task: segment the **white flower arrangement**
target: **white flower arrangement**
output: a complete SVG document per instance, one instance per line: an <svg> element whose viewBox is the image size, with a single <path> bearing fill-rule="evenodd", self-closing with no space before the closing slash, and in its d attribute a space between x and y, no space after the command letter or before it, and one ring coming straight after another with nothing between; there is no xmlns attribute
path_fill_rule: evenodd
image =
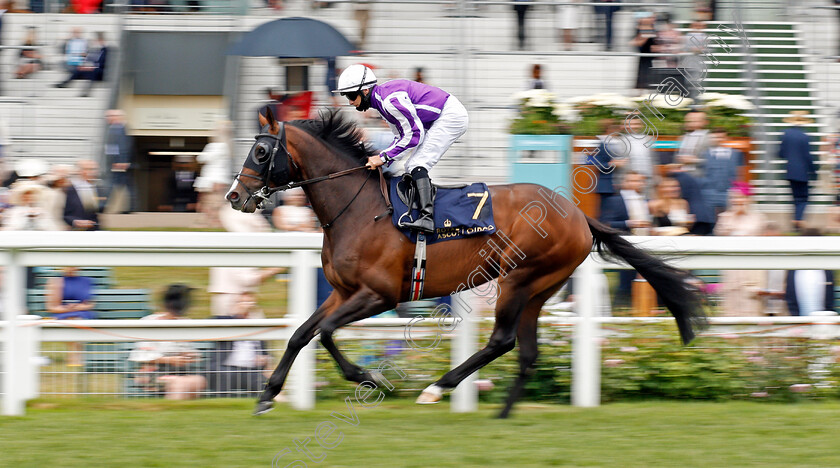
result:
<svg viewBox="0 0 840 468"><path fill-rule="evenodd" d="M573 106L581 104L588 104L598 106L621 109L625 109L629 110L634 108L635 104L632 99L626 97L616 93L600 93L595 95L585 96L578 96L570 98L565 101L566 104Z"/></svg>
<svg viewBox="0 0 840 468"><path fill-rule="evenodd" d="M556 101L556 96L555 94L543 89L533 89L525 91L519 92L513 96L517 103L522 103L522 105L532 107L552 107Z"/></svg>
<svg viewBox="0 0 840 468"><path fill-rule="evenodd" d="M580 111L573 106L567 103L559 103L554 105L553 114L557 117L562 121L571 123L581 120Z"/></svg>
<svg viewBox="0 0 840 468"><path fill-rule="evenodd" d="M652 107L659 109L667 108L679 110L683 110L694 104L694 100L690 98L682 98L677 105L674 105L661 94L656 94L649 104ZM632 99L640 109L644 102L648 100L650 96L640 96Z"/></svg>
<svg viewBox="0 0 840 468"><path fill-rule="evenodd" d="M754 110L756 107L748 100L742 96L734 95L722 95L724 96L713 100L704 101L707 107L723 107L745 111Z"/></svg>

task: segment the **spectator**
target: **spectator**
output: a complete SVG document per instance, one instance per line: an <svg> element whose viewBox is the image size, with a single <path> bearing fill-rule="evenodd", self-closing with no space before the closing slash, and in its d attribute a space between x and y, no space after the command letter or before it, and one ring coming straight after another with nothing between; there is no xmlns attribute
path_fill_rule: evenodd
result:
<svg viewBox="0 0 840 468"><path fill-rule="evenodd" d="M645 144L649 144L649 140L644 137L644 122L639 118L631 118L625 120L625 133L627 136L624 140L630 148L627 154L629 169L644 175L647 182L643 192L649 199L653 194L653 187L656 182L656 176L653 151ZM632 135L642 136L641 138L637 138Z"/></svg>
<svg viewBox="0 0 840 468"><path fill-rule="evenodd" d="M831 183L835 196L834 204L829 209L829 220L827 224L830 228L832 233L840 231L840 133L833 133L827 140L828 161L830 162L831 174Z"/></svg>
<svg viewBox="0 0 840 468"><path fill-rule="evenodd" d="M38 49L37 34L37 29L31 26L27 28L26 35L20 49L18 63L15 73L15 77L19 79L24 78L42 69L43 65L43 58Z"/></svg>
<svg viewBox="0 0 840 468"><path fill-rule="evenodd" d="M612 153L620 151L623 147L619 147L622 143L610 141L608 145L608 136L623 130L618 124L607 119L602 123L605 130L603 135L598 137L600 141L597 151L594 154L587 157L587 164L591 164L596 165L597 169L598 179L596 185L595 191L599 196L599 213L603 213L606 205L610 197L617 195L617 188L620 183L620 179L618 171L626 165L627 161L626 154L618 155Z"/></svg>
<svg viewBox="0 0 840 468"><path fill-rule="evenodd" d="M357 49L364 50L367 46L368 26L369 24L371 8L370 3L375 0L359 0L354 2L353 1L354 9L354 15L355 19L358 23L359 29L359 40L357 44ZM329 88L333 90L337 88Z"/></svg>
<svg viewBox="0 0 840 468"><path fill-rule="evenodd" d="M788 315L785 298L785 279L787 275L787 271L783 270L768 270L766 273L766 283L765 288L759 291L758 295L762 298L764 315L775 316ZM777 223L770 221L764 226L763 236L771 236L775 237L783 235Z"/></svg>
<svg viewBox="0 0 840 468"><path fill-rule="evenodd" d="M686 36L686 48L688 52L697 55L703 55L706 51L706 41L708 36L705 31L706 25L702 20L694 20L690 26L690 31Z"/></svg>
<svg viewBox="0 0 840 468"><path fill-rule="evenodd" d="M514 0L513 8L516 14L517 20L517 28L518 50L525 50L526 44L526 15L530 5L521 3L528 0Z"/></svg>
<svg viewBox="0 0 840 468"><path fill-rule="evenodd" d="M677 70L679 63L679 57L671 54L678 54L683 52L685 47L684 40L681 34L676 30L674 25L671 21L671 15L667 13L662 13L660 22L661 26L656 36L652 51L664 55L660 58L654 61L653 66L657 72L652 75L656 82L660 82L668 77L672 77L682 83L682 76Z"/></svg>
<svg viewBox="0 0 840 468"><path fill-rule="evenodd" d="M594 7L596 15L603 15L604 30L604 36L605 50L612 51L613 35L613 14L620 9L620 0L595 0L596 3L603 4Z"/></svg>
<svg viewBox="0 0 840 468"><path fill-rule="evenodd" d="M818 311L834 311L834 293L835 283L833 270L789 270L786 279L785 297L790 315L795 316L808 316ZM803 236L821 236L820 230L813 228L805 228L800 231Z"/></svg>
<svg viewBox="0 0 840 468"><path fill-rule="evenodd" d="M85 56L84 62L73 70L66 80L54 86L64 89L72 80L81 79L88 81L80 96L84 97L89 96L91 90L94 82L104 81L105 70L108 52L109 49L105 41L105 37L103 32L97 32L95 48L88 52Z"/></svg>
<svg viewBox="0 0 840 468"><path fill-rule="evenodd" d="M835 11L838 15L838 19L840 20L840 0L834 0ZM837 61L840 62L840 37L838 37L838 50L837 54L838 56Z"/></svg>
<svg viewBox="0 0 840 468"><path fill-rule="evenodd" d="M791 111L789 116L783 119L786 123L793 125L784 131L779 149L779 157L787 161L786 170L786 179L790 183L794 204L794 216L793 225L796 230L800 230L803 225L804 213L807 205L809 194L809 181L816 178L816 167L810 151L810 138L801 127L811 123L812 119L807 117L809 111Z"/></svg>
<svg viewBox="0 0 840 468"><path fill-rule="evenodd" d="M763 297L758 294L765 289L766 273L760 270L724 270L722 276L722 282L723 306L721 314L725 316L761 316L763 309ZM730 208L719 216L715 231L715 235L730 236L758 236L762 234L766 222L762 214L752 210L749 185L742 183L736 183L729 196Z"/></svg>
<svg viewBox="0 0 840 468"><path fill-rule="evenodd" d="M275 208L272 212L272 222L276 228L282 231L315 232L319 232L317 219L312 209L306 206L307 202L306 196L302 189L298 187L287 191L284 195L284 204Z"/></svg>
<svg viewBox="0 0 840 468"><path fill-rule="evenodd" d="M686 36L686 51L695 56L693 60L683 60L681 66L685 68L686 74L693 77L699 77L704 75L705 59L704 54L706 54L708 36L705 31L706 27L706 23L700 20L695 20L691 24L689 33ZM697 101L699 94L698 87L694 86L687 86L688 95L693 101ZM686 85L685 79L680 72L673 75L675 79L684 86Z"/></svg>
<svg viewBox="0 0 840 468"><path fill-rule="evenodd" d="M531 70L531 78L528 84L527 89L547 89L546 85L542 78L542 66L539 64L533 64Z"/></svg>
<svg viewBox="0 0 840 468"><path fill-rule="evenodd" d="M254 294L262 283L282 272L282 268L225 267L212 267L210 271L208 291L211 295L211 314L215 317L222 317L232 315L238 301L244 293ZM263 318L257 316L251 318Z"/></svg>
<svg viewBox="0 0 840 468"><path fill-rule="evenodd" d="M190 368L200 361L201 357L191 343L186 341L176 342L156 341L138 343L129 356L129 361L140 363L140 367L135 376L135 382L149 392L162 393L166 399L179 400L195 399L206 386L206 378ZM190 301L189 295L192 288L182 284L171 284L164 293L164 311L141 318L141 320L174 320L183 319L187 312Z"/></svg>
<svg viewBox="0 0 840 468"><path fill-rule="evenodd" d="M109 109L105 114L108 125L106 133L105 152L107 171L104 178L104 182L106 186L107 200L105 213L125 213L133 211L134 200L132 174L133 147L131 138L126 134L125 115L123 111L116 109Z"/></svg>
<svg viewBox="0 0 840 468"><path fill-rule="evenodd" d="M750 200L751 190L748 184L741 182L736 182L730 191L729 198L729 209L720 215L715 229L715 235L732 236L756 236L761 235L765 225L764 217L761 213L754 211Z"/></svg>
<svg viewBox="0 0 840 468"><path fill-rule="evenodd" d="M67 190L70 185L70 179L71 167L63 164L54 165L51 171L45 178L45 184L46 188L42 198L42 206L52 228L58 230L67 230L71 228L64 222L64 210L66 203L66 194Z"/></svg>
<svg viewBox="0 0 840 468"><path fill-rule="evenodd" d="M684 124L686 132L682 137L680 146L675 159L679 163L683 166L683 170L693 174L697 177L702 177L702 173L697 169L696 165L701 161L700 157L705 153L709 146L709 132L706 128L708 121L705 112L699 111L693 111L687 113L685 117Z"/></svg>
<svg viewBox="0 0 840 468"><path fill-rule="evenodd" d="M9 127L8 122L4 116L0 115L0 177L4 180L9 176L7 168L7 158L11 153L10 149L11 147L11 133Z"/></svg>
<svg viewBox="0 0 840 468"><path fill-rule="evenodd" d="M317 218L311 208L306 206L307 200L306 196L302 189L296 188L285 193L284 204L274 209L272 213L272 222L277 229L284 231L313 232L320 232ZM332 291L332 287L326 279L322 268L317 268L317 287L316 291L317 297L316 303L320 307Z"/></svg>
<svg viewBox="0 0 840 468"><path fill-rule="evenodd" d="M646 235L651 224L650 215L648 204L643 194L643 189L645 185L644 175L631 171L625 175L619 195L611 197L607 200L601 213L600 220L604 223L627 234ZM618 308L629 305L633 278L637 277L635 270L620 270L619 275L619 283L614 302Z"/></svg>
<svg viewBox="0 0 840 468"><path fill-rule="evenodd" d="M702 184L703 196L706 201L715 211L716 215L724 211L728 204L728 192L738 177L738 171L744 160L743 152L724 146L727 137L726 129L717 128L710 133L710 147L703 155L701 161L705 175Z"/></svg>
<svg viewBox="0 0 840 468"><path fill-rule="evenodd" d="M92 310L94 306L93 295L93 284L91 278L83 276L77 276L78 267L63 267L61 276L49 278L46 288L47 292L46 303L47 311L55 316L53 317L60 320L67 319L96 319L96 313Z"/></svg>
<svg viewBox="0 0 840 468"><path fill-rule="evenodd" d="M688 202L681 197L679 181L672 177L665 177L658 186L658 197L649 203L649 210L652 218L653 234L658 235L674 235L687 233L693 218L688 212L689 208Z"/></svg>
<svg viewBox="0 0 840 468"><path fill-rule="evenodd" d="M427 84L424 77L424 68L422 67L415 67L413 81L415 81L421 83ZM336 87L329 89L337 89L337 85Z"/></svg>
<svg viewBox="0 0 840 468"><path fill-rule="evenodd" d="M74 27L71 31L71 35L65 43L64 46L64 56L65 68L71 75L76 72L77 69L84 64L86 55L88 50L88 45L87 40L82 37L82 29L79 27Z"/></svg>
<svg viewBox="0 0 840 468"><path fill-rule="evenodd" d="M575 37L575 33L579 26L580 22L579 6L570 4L558 6L556 22L560 27L560 40L563 42L565 51L571 50L576 41ZM570 3L579 3L581 0L566 0Z"/></svg>
<svg viewBox="0 0 840 468"><path fill-rule="evenodd" d="M5 210L3 214L3 223L2 230L52 230L56 229L43 207L42 203L45 187L37 182L29 180L20 180L11 187L11 207Z"/></svg>
<svg viewBox="0 0 840 468"><path fill-rule="evenodd" d="M91 278L83 276L77 276L78 267L63 267L61 276L49 278L46 287L46 311L58 320L77 319L91 320L96 318L96 314L93 310L95 303L93 299L93 286ZM81 359L82 353L82 343L73 342L68 344L68 353L67 360L68 366L77 367L82 365Z"/></svg>
<svg viewBox="0 0 840 468"><path fill-rule="evenodd" d="M232 142L231 129L232 123L228 121L221 121L216 123L216 128L209 142L197 157L198 162L202 164L200 175L195 180L194 187L198 194L198 210L204 214L208 225L212 227L220 227L221 223L217 215L222 206L227 204L224 198L227 188L231 185L233 171L232 166Z"/></svg>
<svg viewBox="0 0 840 468"><path fill-rule="evenodd" d="M197 195L194 186L197 175L194 162L191 155L180 154L175 156L173 164L173 170L170 176L169 188L172 205L162 207L162 209L169 209L175 212L191 212L195 211L197 203Z"/></svg>
<svg viewBox="0 0 840 468"><path fill-rule="evenodd" d="M264 374L270 361L270 356L264 341L252 341L218 341L211 357L207 375L208 387L211 391L218 393L220 397L236 397L245 392L258 392L263 390L267 379ZM256 300L253 294L248 291L240 295L234 308L230 312L230 316L216 316L221 319L244 319L261 317L264 315L256 309Z"/></svg>
<svg viewBox="0 0 840 468"><path fill-rule="evenodd" d="M703 236L712 235L714 229L716 217L714 211L707 203L703 197L700 182L690 174L684 171L681 164L674 163L666 166L666 173L673 178L679 183L681 196L688 204L690 214L694 220L689 230L689 234Z"/></svg>
<svg viewBox="0 0 840 468"><path fill-rule="evenodd" d="M38 178L46 174L49 169L49 165L45 160L35 157L21 157L14 162L12 171L9 172L7 177L3 184L4 187L10 187L16 182L20 180L30 180L37 181ZM4 130L1 119L0 121L0 141L4 138L3 134Z"/></svg>
<svg viewBox="0 0 840 468"><path fill-rule="evenodd" d="M653 52L653 48L656 39L655 20L655 16L649 12L641 12L637 14L637 25L634 37L631 41L632 45L638 48L639 54L649 54L638 56L638 63L636 81L634 87L641 96L647 90L654 81L653 70L653 57L649 55Z"/></svg>
<svg viewBox="0 0 840 468"><path fill-rule="evenodd" d="M91 160L80 160L78 164L79 176L72 178L66 192L66 202L64 210L64 222L74 230L92 231L100 229L98 215L100 208L100 201L96 185L96 179L98 175L98 164Z"/></svg>
<svg viewBox="0 0 840 468"><path fill-rule="evenodd" d="M243 293L256 293L260 285L267 280L280 273L283 269L279 268L232 267L212 267L209 272L209 280L208 291L211 295L210 302L211 313L214 317L229 316L235 308L237 302ZM233 210L228 206L221 206L219 215L222 225L228 232L270 232L270 227L264 217Z"/></svg>
<svg viewBox="0 0 840 468"><path fill-rule="evenodd" d="M338 72L336 64L336 57L329 57L325 59L326 65L325 85L327 92L328 99L332 107L340 107L340 102L339 97L333 93L329 92L329 91L337 88Z"/></svg>

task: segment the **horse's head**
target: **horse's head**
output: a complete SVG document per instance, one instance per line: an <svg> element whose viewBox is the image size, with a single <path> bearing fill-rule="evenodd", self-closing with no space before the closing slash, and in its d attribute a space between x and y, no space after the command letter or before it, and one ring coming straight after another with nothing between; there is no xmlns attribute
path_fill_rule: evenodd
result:
<svg viewBox="0 0 840 468"><path fill-rule="evenodd" d="M261 207L262 203L274 192L277 187L287 184L291 181L291 173L290 166L295 164L286 146L284 126L275 119L270 107L266 107L265 114L260 113L259 118L262 129L250 151L242 167L225 198L230 202L232 208L250 213Z"/></svg>

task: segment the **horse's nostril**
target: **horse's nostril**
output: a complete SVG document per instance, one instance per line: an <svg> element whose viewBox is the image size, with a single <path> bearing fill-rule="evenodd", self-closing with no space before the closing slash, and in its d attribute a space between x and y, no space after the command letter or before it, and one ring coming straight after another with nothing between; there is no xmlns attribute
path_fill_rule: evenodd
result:
<svg viewBox="0 0 840 468"><path fill-rule="evenodd" d="M236 191L229 193L227 198L231 201L235 201L239 199L239 195Z"/></svg>

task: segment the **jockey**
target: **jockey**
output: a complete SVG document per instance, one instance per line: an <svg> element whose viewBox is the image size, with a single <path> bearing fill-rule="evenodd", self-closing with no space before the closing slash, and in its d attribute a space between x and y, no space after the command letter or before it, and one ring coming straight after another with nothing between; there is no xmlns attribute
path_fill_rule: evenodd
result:
<svg viewBox="0 0 840 468"><path fill-rule="evenodd" d="M417 82L403 79L393 80L377 85L377 79L371 69L361 64L355 64L346 68L338 79L338 89L332 92L340 93L359 111L363 112L370 108L375 108L388 123L395 137L391 145L379 154L368 159L367 166L372 170L385 164L385 171L395 175L402 173L410 174L416 188L420 210L418 219L404 225L409 228L430 233L434 231L432 192L428 171L435 165L450 146L467 131L468 119L467 111L457 98L438 88ZM404 165L404 172L391 165L398 160Z"/></svg>

